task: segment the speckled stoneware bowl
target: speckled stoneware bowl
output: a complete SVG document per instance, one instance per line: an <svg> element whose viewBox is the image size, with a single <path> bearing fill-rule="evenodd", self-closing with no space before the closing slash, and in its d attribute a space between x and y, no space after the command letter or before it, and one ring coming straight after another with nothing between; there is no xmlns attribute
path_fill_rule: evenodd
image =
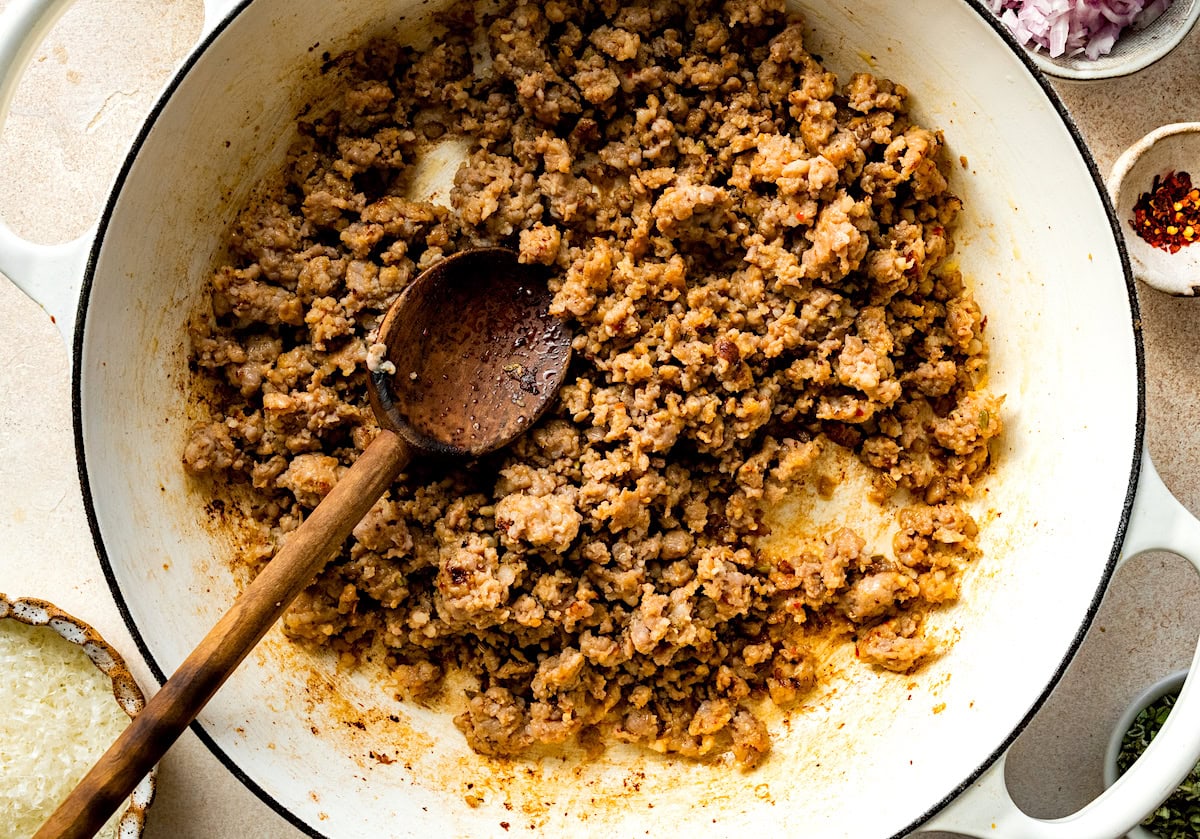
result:
<svg viewBox="0 0 1200 839"><path fill-rule="evenodd" d="M115 701L124 712L132 718L145 706L145 698L122 658L91 626L45 601L31 598L11 599L0 592L0 621L13 620L32 626L49 628L67 641L80 647L90 660L111 682ZM136 787L118 824L117 833L118 839L139 839L143 835L147 811L154 799L156 774L153 770Z"/></svg>
<svg viewBox="0 0 1200 839"><path fill-rule="evenodd" d="M1138 714L1148 706L1168 694L1178 692L1183 685L1188 671L1182 670L1165 677L1146 689L1133 701L1122 715L1114 729L1106 749L1103 769L1105 787L1111 786L1119 777L1117 762L1125 736ZM1158 835L1143 827L1137 825L1127 833L1127 839L1159 839Z"/></svg>
<svg viewBox="0 0 1200 839"><path fill-rule="evenodd" d="M1175 0L1158 19L1145 26L1136 23L1124 32L1107 55L1092 59L1081 56L1052 58L1043 50L1028 49L1030 55L1042 71L1055 77L1079 80L1096 80L1114 78L1131 74L1147 67L1164 57L1187 36L1200 16L1200 0Z"/></svg>
<svg viewBox="0 0 1200 839"><path fill-rule="evenodd" d="M1148 134L1125 151L1117 161L1107 181L1108 190L1121 223L1133 273L1137 279L1158 290L1177 296L1195 296L1200 288L1200 242L1182 248L1174 254L1150 245L1135 233L1130 223L1134 213L1133 209L1141 194L1151 189L1154 179L1176 171L1185 171L1192 175L1194 183L1200 186L1200 122L1165 125Z"/></svg>

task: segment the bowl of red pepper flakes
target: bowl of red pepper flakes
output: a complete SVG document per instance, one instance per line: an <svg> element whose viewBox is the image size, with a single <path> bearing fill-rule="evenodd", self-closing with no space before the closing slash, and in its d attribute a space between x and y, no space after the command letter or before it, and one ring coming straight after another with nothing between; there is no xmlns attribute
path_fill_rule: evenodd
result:
<svg viewBox="0 0 1200 839"><path fill-rule="evenodd" d="M1166 125L1150 133L1133 145L1118 159L1108 180L1108 188L1121 226L1134 275L1149 286L1176 296L1196 296L1200 291L1200 122Z"/></svg>

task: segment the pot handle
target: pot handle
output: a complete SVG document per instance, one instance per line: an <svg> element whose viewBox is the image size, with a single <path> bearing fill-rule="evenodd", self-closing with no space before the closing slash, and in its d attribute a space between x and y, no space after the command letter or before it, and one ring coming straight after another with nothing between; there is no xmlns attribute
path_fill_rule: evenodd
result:
<svg viewBox="0 0 1200 839"><path fill-rule="evenodd" d="M81 280L90 242L94 237L94 230L90 230L78 239L61 244L45 245L24 240L0 220L0 271L44 309L69 344L73 332ZM0 125L2 125L18 82L38 45L72 0L11 0L0 14Z"/></svg>
<svg viewBox="0 0 1200 839"><path fill-rule="evenodd" d="M919 831L953 831L976 838L1012 837L1016 839L1098 839L1122 836L1167 798L1200 760L1200 691L1195 676L1200 673L1200 654L1198 650L1178 699L1159 734L1128 771L1086 807L1071 815L1055 820L1035 819L1022 812L1010 798L1004 779L1005 754L983 776ZM1138 488L1118 565L1147 550L1165 550L1187 558L1200 572L1200 523L1164 486L1147 453L1143 455Z"/></svg>
<svg viewBox="0 0 1200 839"><path fill-rule="evenodd" d="M19 236L0 219L0 272L43 308L69 345L73 337L82 279L90 247L95 237L95 226L75 240L49 245L32 242ZM0 126L2 126L15 90L38 45L69 6L73 0L11 0L0 13ZM200 40L205 38L245 0L204 0L204 24Z"/></svg>

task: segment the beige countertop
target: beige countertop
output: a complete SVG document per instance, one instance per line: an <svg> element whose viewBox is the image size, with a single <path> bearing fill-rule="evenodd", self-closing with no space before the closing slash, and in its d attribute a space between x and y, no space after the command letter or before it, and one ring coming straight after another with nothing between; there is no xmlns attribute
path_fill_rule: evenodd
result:
<svg viewBox="0 0 1200 839"><path fill-rule="evenodd" d="M20 87L0 139L0 216L18 233L39 242L63 241L83 234L97 216L129 142L168 76L198 35L202 20L201 0L78 0L45 40ZM77 481L70 418L69 355L60 336L43 311L8 282L0 282L0 477L0 590L11 596L42 596L90 623L129 658L142 685L153 684L111 598L92 545ZM1147 684L1189 662L1200 626L1200 582L1182 559L1149 554L1131 562L1117 574L1085 645L1054 695L1014 747L1007 775L1017 802L1037 816L1062 816L1082 806L1101 789L1101 754L1120 710ZM1200 303L1140 289L1148 378L1148 445L1165 482L1191 511L1200 510ZM1170 57L1129 79L1092 83L1057 84L1105 174L1123 149L1159 124L1200 119L1200 32L1199 28ZM148 839L284 838L302 835L235 780L189 731L161 765L159 798L151 812Z"/></svg>

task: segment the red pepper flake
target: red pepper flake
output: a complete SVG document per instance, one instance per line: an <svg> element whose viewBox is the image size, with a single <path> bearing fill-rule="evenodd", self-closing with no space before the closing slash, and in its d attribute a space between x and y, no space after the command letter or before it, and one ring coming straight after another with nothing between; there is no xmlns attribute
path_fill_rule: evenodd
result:
<svg viewBox="0 0 1200 839"><path fill-rule="evenodd" d="M1134 216L1130 223L1136 233L1151 246L1174 253L1200 239L1200 189L1194 188L1188 172L1171 172L1165 178L1155 177L1150 191L1142 194L1134 207Z"/></svg>

